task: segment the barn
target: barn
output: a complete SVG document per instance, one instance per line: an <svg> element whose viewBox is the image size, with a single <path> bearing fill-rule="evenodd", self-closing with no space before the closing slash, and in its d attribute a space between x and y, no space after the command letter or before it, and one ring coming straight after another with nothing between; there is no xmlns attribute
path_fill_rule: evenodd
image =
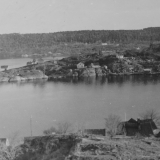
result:
<svg viewBox="0 0 160 160"><path fill-rule="evenodd" d="M117 134L120 135L132 136L136 136L136 134L139 134L143 136L149 137L149 136L154 134L153 131L158 128L156 126L152 119L140 120L139 118L137 121L131 118L129 121L122 122L118 125L117 130Z"/></svg>

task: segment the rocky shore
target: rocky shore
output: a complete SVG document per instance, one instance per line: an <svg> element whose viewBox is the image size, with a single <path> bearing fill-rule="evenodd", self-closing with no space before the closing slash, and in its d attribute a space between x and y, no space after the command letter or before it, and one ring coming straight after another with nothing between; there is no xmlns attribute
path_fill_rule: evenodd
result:
<svg viewBox="0 0 160 160"><path fill-rule="evenodd" d="M35 70L30 68L28 69L22 67L22 68L8 70L3 72L0 72L0 82L10 82L25 81L33 80L42 79L48 79L48 76L44 74L41 70Z"/></svg>
<svg viewBox="0 0 160 160"><path fill-rule="evenodd" d="M57 80L68 78L72 78L95 77L105 77L109 75L117 76L130 75L160 75L160 59L157 51L160 51L160 45L153 46L153 45L137 53L137 51L123 51L123 54L118 53L116 54L111 54L107 55L100 53L102 52L97 53L89 54L84 55L80 54L76 56L72 56L58 60L52 60L34 64L29 65L19 68L7 70L0 72L0 82L5 82L24 81L40 79ZM154 50L156 46L157 50Z"/></svg>

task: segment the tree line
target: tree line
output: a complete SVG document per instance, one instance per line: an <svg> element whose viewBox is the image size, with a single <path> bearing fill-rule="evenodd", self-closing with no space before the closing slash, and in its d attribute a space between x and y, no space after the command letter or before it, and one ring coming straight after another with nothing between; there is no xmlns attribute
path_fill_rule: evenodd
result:
<svg viewBox="0 0 160 160"><path fill-rule="evenodd" d="M46 33L24 34L20 34L16 33L10 34L6 34L0 35L0 55L4 55L4 59L8 52L11 55L18 56L25 52L25 51L29 53L29 52L34 53L40 50L41 49L45 50L45 49L53 47L55 45L62 43L86 43L90 44L97 43L127 43L149 41L160 41L160 27L154 27L152 28L147 28L139 30L92 30L74 31L70 31L51 33Z"/></svg>
<svg viewBox="0 0 160 160"><path fill-rule="evenodd" d="M70 43L73 42L90 43L103 42L101 43L110 42L123 42L144 41L151 41L149 40L159 41L160 39L160 27L154 27L152 28L148 28L140 30L94 30L74 31L66 31L62 32L50 33L24 34L20 34L16 33L10 34L6 34L0 35L0 47L7 47L7 46L12 48L25 47L37 47L52 46L54 42L55 43L64 42Z"/></svg>

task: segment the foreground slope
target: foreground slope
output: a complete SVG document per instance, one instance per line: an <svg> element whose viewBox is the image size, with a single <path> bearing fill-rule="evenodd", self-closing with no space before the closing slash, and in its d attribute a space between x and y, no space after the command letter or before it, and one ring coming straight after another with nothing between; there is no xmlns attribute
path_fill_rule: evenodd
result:
<svg viewBox="0 0 160 160"><path fill-rule="evenodd" d="M156 160L160 159L160 139L156 138L132 137L120 137L109 139L111 138L104 137L88 136L88 135L84 137L76 135L71 134L69 135L54 135L48 136L28 137L24 139L24 144L20 145L14 149L15 153L13 160ZM7 152L0 151L1 157L5 160L9 159L9 155L7 158Z"/></svg>

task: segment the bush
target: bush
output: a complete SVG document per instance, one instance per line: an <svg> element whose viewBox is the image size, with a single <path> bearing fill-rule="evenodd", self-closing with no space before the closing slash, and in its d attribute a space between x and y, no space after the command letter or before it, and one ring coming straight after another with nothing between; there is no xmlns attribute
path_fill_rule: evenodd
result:
<svg viewBox="0 0 160 160"><path fill-rule="evenodd" d="M72 124L68 122L64 122L62 123L58 123L57 127L55 128L56 127L52 127L48 129L43 131L44 136L45 135L60 134L64 134L68 132L70 131L68 130L70 130L72 125L70 125Z"/></svg>
<svg viewBox="0 0 160 160"><path fill-rule="evenodd" d="M117 131L117 127L120 122L121 122L121 118L117 115L114 115L113 114L109 115L106 119L105 117L105 123L107 136L108 134L111 138L116 135Z"/></svg>

